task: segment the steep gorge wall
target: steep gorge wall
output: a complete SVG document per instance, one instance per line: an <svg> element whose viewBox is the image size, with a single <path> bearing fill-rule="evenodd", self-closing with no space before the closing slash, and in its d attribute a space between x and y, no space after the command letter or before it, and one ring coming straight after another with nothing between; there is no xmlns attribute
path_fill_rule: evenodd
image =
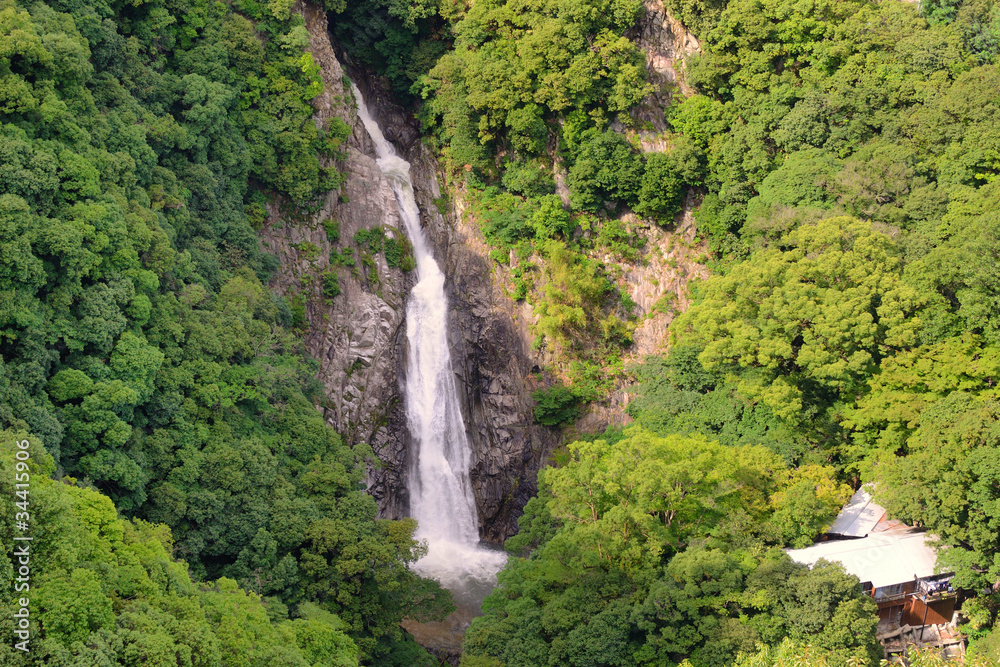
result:
<svg viewBox="0 0 1000 667"><path fill-rule="evenodd" d="M273 286L303 303L308 327L305 341L309 352L319 363L318 378L326 389L325 417L353 445L370 444L376 459L369 468L368 484L384 518L408 516L407 479L414 451L407 427L402 386L406 355L405 306L415 275L388 266L382 253L373 256L375 270L330 267L329 254L334 248L357 247L351 239L358 230L382 226L390 236L404 234L393 192L374 160L374 147L357 115L341 61L327 31L327 16L320 7L300 1L293 10L303 14L310 37L310 50L323 75L324 92L315 102L315 121L323 126L336 116L352 127L340 168L349 174L341 192L330 193L317 215L300 222L274 207L263 235L264 245L282 261ZM526 501L536 493L536 475L558 443L558 434L533 424L530 394L539 382L533 374L545 361L530 346L531 306L505 296L506 273L491 261L475 220L465 214L461 192L450 187L447 210L440 211L442 179L434 156L423 145L413 115L398 106L378 82L352 71L371 111L387 137L411 164L411 176L423 223L448 280L452 353L473 455L472 479L484 539L498 543L518 530L516 522ZM696 242L689 201L674 233L657 228L647 230L649 255L644 263L621 264L620 282L645 316L636 332L633 359L662 350L663 336L673 314L656 312L653 306L665 292L675 293L678 310L686 306L687 280L706 273L696 261L702 249ZM636 111L645 150L662 150L663 110L678 90L686 93L676 68L684 55L698 49L697 41L664 12L661 0L646 0L647 13L632 37L644 51L656 92ZM626 390L621 390L604 406L595 406L577 427L593 431L625 420ZM342 294L328 300L322 295L322 273L336 270ZM328 240L322 221L339 221L339 240Z"/></svg>
<svg viewBox="0 0 1000 667"><path fill-rule="evenodd" d="M633 112L633 116L656 131L662 131L665 127L663 112L677 94L689 95L693 92L686 84L683 77L684 59L700 50L700 43L684 26L667 12L661 0L644 0L645 13L641 20L628 35L645 54L648 80L654 85L654 92Z"/></svg>
<svg viewBox="0 0 1000 667"><path fill-rule="evenodd" d="M408 515L406 486L407 456L410 446L400 379L405 341L405 301L414 277L397 268L390 268L381 254L374 255L375 275L359 265L357 269L330 267L330 250L350 246L357 258L358 250L351 241L357 231L382 225L388 235L404 235L392 189L374 160L374 146L357 116L353 96L345 86L344 73L330 42L325 11L315 5L299 3L294 9L304 16L310 36L310 50L323 75L324 91L315 101L315 121L323 126L336 116L346 121L353 131L343 148L347 155L340 168L349 174L341 192L331 192L318 213L305 222L273 209L263 235L265 247L282 261L273 285L288 296L298 296L304 304L308 330L305 341L309 354L319 362L318 378L324 385L327 399L323 409L327 420L353 444L370 443L378 462L369 468L369 490L379 503L380 514L391 519ZM329 300L322 295L322 272L334 270L338 273L341 294ZM321 222L328 220L339 221L339 241L331 242Z"/></svg>
<svg viewBox="0 0 1000 667"><path fill-rule="evenodd" d="M451 310L448 332L467 430L473 451L471 478L479 512L483 539L498 543L515 533L522 507L537 492L535 477L557 443L557 434L533 423L533 406L529 395L536 385L531 373L536 366L527 332L515 325L516 304L510 301L497 281L477 228L461 217L452 205L441 211L442 193L438 162L420 140L420 132L411 114L397 105L378 83L359 74L355 78L371 111L388 138L411 164L411 178L425 229L434 248L434 255L448 279L446 290ZM454 200L454 191L444 200Z"/></svg>
<svg viewBox="0 0 1000 667"><path fill-rule="evenodd" d="M326 14L314 5L300 3L294 8L304 16L310 37L310 49L323 74L324 92L315 102L317 124L338 116L353 128L341 167L349 176L340 193L331 193L318 213L307 221L296 221L275 207L262 236L266 248L280 259L282 265L272 285L288 296L298 295L305 307L307 350L321 365L317 376L326 389L325 417L354 444L370 443L377 460L369 469L368 484L383 517L396 518L408 515L407 479L414 451L407 428L401 379L406 367L405 306L415 275L389 267L381 254L374 255L376 280L371 280L366 270L330 267L330 250L351 246L356 231L381 225L389 235L403 233L394 194L375 162L373 145L360 121L328 31ZM448 293L451 310L449 337L473 454L472 480L484 539L498 543L515 532L522 507L535 492L535 475L555 444L556 434L533 424L530 398L532 365L527 342L513 322L508 302L490 276L490 263L456 222L454 211L440 212L434 200L441 196L436 159L424 148L411 114L397 106L378 84L357 71L352 73L372 113L391 142L412 165L411 176L422 216L438 260L449 279ZM329 300L322 295L322 273L336 270L342 293ZM328 219L339 221L339 241L330 241L321 222Z"/></svg>

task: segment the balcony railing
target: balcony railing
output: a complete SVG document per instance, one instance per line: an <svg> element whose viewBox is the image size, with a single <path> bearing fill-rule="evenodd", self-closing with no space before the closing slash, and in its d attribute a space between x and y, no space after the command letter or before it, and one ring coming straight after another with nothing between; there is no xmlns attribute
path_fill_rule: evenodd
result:
<svg viewBox="0 0 1000 667"><path fill-rule="evenodd" d="M922 597L929 598L935 598L944 597L954 592L951 586L951 577L946 579L934 580L920 580L917 582L916 593Z"/></svg>

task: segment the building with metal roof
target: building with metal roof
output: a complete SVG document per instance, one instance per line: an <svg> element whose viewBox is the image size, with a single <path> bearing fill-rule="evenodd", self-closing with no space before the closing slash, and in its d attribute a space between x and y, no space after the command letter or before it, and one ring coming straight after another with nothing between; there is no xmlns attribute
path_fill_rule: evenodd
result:
<svg viewBox="0 0 1000 667"><path fill-rule="evenodd" d="M927 543L928 537L925 533L905 529L871 534L859 539L843 540L830 540L818 543L806 548L787 551L793 561L813 567L820 559L841 563L847 572L856 575L861 582L868 582L875 589L929 577L935 575L936 553Z"/></svg>
<svg viewBox="0 0 1000 667"><path fill-rule="evenodd" d="M807 548L786 550L792 560L811 568L822 560L837 563L860 580L863 590L875 600L879 611L878 637L885 650L885 656L905 655L909 645L932 646L962 654L966 638L956 629L954 620L957 597L951 586L952 574L936 574L937 552L932 545L933 537L889 518L885 509L874 502L868 490L863 488L858 490L841 511L821 541Z"/></svg>
<svg viewBox="0 0 1000 667"><path fill-rule="evenodd" d="M863 486L853 496L841 511L827 533L832 536L855 538L862 538L873 532L876 527L886 516L886 510L874 502L868 491Z"/></svg>

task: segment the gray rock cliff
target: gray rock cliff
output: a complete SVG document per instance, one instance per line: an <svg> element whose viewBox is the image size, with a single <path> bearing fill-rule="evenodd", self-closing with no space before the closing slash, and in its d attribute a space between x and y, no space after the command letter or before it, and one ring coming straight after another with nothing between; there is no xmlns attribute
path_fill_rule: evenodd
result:
<svg viewBox="0 0 1000 667"><path fill-rule="evenodd" d="M322 72L324 91L314 102L316 123L324 125L336 116L346 121L353 130L344 147L346 156L338 167L349 175L340 192L331 192L318 213L304 222L274 207L262 237L265 247L282 261L273 286L304 305L308 328L305 341L309 354L319 361L318 379L325 385L327 399L323 410L328 421L353 444L370 444L377 460L369 466L368 483L384 517L395 518L408 514L406 483L409 440L400 383L401 362L405 340L405 301L413 278L398 268L390 268L382 254L371 255L372 270L358 262L353 266L331 266L330 251L350 252L356 260L362 251L352 240L357 231L382 226L387 236L403 235L394 193L374 160L374 147L356 113L354 100L327 34L326 12L314 5L298 3L295 10L303 14L310 37L309 49ZM322 294L322 275L333 271L338 277L341 293L330 299ZM329 239L323 221L339 222L339 239Z"/></svg>
<svg viewBox="0 0 1000 667"><path fill-rule="evenodd" d="M357 116L342 64L329 35L325 11L300 0L293 9L304 16L314 59L321 69L325 91L314 103L318 125L340 117L352 127L339 168L349 175L340 192L330 193L319 212L304 222L274 206L263 234L264 246L282 261L272 285L304 309L307 351L320 363L318 378L326 388L325 417L354 446L370 445L375 457L368 468L368 489L379 503L380 517L397 518L408 515L407 476L416 454L407 429L402 382L405 371L405 304L415 276L389 266L381 253L368 256L369 265L331 263L331 250L358 258L362 249L352 240L357 231L381 226L387 236L404 235L393 192L374 160L374 146ZM385 135L411 164L411 176L425 229L447 277L451 314L448 333L473 457L472 477L483 539L497 543L515 533L523 506L536 490L536 474L557 444L559 434L533 424L530 394L540 383L535 374L545 359L530 348L531 306L508 299L503 286L509 278L491 259L475 221L465 214L460 190L450 186L442 198L443 175L432 153L421 142L419 129L410 112L397 105L380 82L348 68ZM653 305L666 294L675 294L674 311L686 307L686 286L690 277L706 275L695 259L704 248L696 241L689 199L675 231L648 229L651 256L641 264L622 266L621 284L646 316L636 332L632 359L661 351L672 312L659 313ZM643 49L655 92L635 111L644 150L665 150L663 112L676 92L686 92L680 72L685 56L698 50L698 41L664 11L662 0L646 0L646 15L630 37ZM627 388L621 388L607 405L595 406L577 427L590 431L626 421ZM331 299L323 295L323 274L337 273L341 293ZM329 239L323 221L339 222L339 238Z"/></svg>
<svg viewBox="0 0 1000 667"><path fill-rule="evenodd" d="M311 51L323 74L324 93L314 101L316 122L323 125L338 116L353 128L340 169L349 175L340 192L331 192L318 214L303 222L274 206L262 237L266 248L282 261L272 286L304 306L307 350L320 364L318 377L326 389L325 417L353 446L369 444L376 457L368 469L368 485L385 519L408 515L407 476L415 454L406 423L402 382L405 371L405 304L414 276L388 266L383 255L373 255L374 269L330 265L330 251L351 250L356 258L361 250L352 240L356 231L381 226L387 235L403 234L394 195L374 160L374 147L358 118L342 67L328 33L326 14L316 6L299 2L294 9L304 15ZM377 81L352 73L382 131L412 165L411 176L424 225L438 261L449 278L448 295L452 309L448 331L473 457L472 477L483 539L498 543L514 533L523 506L536 490L534 477L555 444L556 435L532 423L533 364L526 334L514 321L516 309L496 283L477 228L462 223L454 208L438 210L442 200L436 159L421 143L419 130L410 113L396 105ZM330 299L322 294L322 276L329 271L338 275L341 294ZM330 240L322 223L328 219L339 222L339 239Z"/></svg>
<svg viewBox="0 0 1000 667"><path fill-rule="evenodd" d="M526 502L537 492L535 477L557 442L558 435L533 423L530 394L537 385L531 373L535 365L528 332L514 322L519 307L506 297L493 272L493 264L478 229L463 218L453 205L444 205L453 196L442 198L441 177L436 159L420 140L419 130L411 114L397 105L378 83L360 75L356 79L370 109L386 136L411 164L411 177L425 230L434 248L435 257L448 278L447 293L451 307L449 338L468 434L473 450L471 477L477 503L483 540L499 543L517 531L517 520Z"/></svg>

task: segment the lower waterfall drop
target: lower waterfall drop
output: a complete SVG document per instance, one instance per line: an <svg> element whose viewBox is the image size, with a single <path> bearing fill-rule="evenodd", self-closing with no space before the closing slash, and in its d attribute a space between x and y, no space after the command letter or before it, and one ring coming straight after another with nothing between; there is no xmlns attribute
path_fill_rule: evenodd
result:
<svg viewBox="0 0 1000 667"><path fill-rule="evenodd" d="M358 105L358 113L376 148L377 163L394 191L400 214L413 247L416 261L417 281L407 302L406 323L408 353L405 395L408 424L418 446L417 461L410 476L411 515L418 521L417 538L427 542L429 552L413 566L415 571L438 581L453 593L458 605L477 605L496 583L496 575L506 561L504 553L480 547L476 508L469 475L471 451L459 405L447 336L448 305L444 289L445 277L432 254L422 228L410 177L410 164L398 156L370 114L357 87L352 83L352 90Z"/></svg>

